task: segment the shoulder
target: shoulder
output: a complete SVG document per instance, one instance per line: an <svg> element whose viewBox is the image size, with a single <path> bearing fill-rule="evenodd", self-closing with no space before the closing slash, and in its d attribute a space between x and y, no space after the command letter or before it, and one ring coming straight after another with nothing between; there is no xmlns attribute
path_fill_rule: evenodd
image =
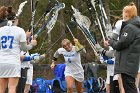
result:
<svg viewBox="0 0 140 93"><path fill-rule="evenodd" d="M0 27L0 33L6 32L4 31L7 30L8 26L2 26L4 27Z"/></svg>
<svg viewBox="0 0 140 93"><path fill-rule="evenodd" d="M4 25L3 27L0 27L0 30L4 29Z"/></svg>
<svg viewBox="0 0 140 93"><path fill-rule="evenodd" d="M23 28L17 26L13 26L12 25L13 29L23 31L25 32Z"/></svg>
<svg viewBox="0 0 140 93"><path fill-rule="evenodd" d="M11 26L13 27L13 31L14 29L17 33L24 34L25 36L25 32L23 28L16 26Z"/></svg>
<svg viewBox="0 0 140 93"><path fill-rule="evenodd" d="M58 48L59 52L61 50L64 50L64 48Z"/></svg>
<svg viewBox="0 0 140 93"><path fill-rule="evenodd" d="M140 34L140 29L136 26L132 24L128 24L124 27L123 31L125 34L125 32L131 35L132 37L132 35L136 36Z"/></svg>
<svg viewBox="0 0 140 93"><path fill-rule="evenodd" d="M118 20L116 23L116 25L122 24L123 20Z"/></svg>
<svg viewBox="0 0 140 93"><path fill-rule="evenodd" d="M56 51L60 52L67 51L63 48L58 48L58 50Z"/></svg>
<svg viewBox="0 0 140 93"><path fill-rule="evenodd" d="M135 29L136 28L135 25L131 24L127 24L123 29L125 31L131 31Z"/></svg>
<svg viewBox="0 0 140 93"><path fill-rule="evenodd" d="M137 30L135 29L140 30L136 25L131 24L127 24L124 28L125 30L130 31L135 31Z"/></svg>
<svg viewBox="0 0 140 93"><path fill-rule="evenodd" d="M72 50L75 50L76 52L76 46L72 46Z"/></svg>

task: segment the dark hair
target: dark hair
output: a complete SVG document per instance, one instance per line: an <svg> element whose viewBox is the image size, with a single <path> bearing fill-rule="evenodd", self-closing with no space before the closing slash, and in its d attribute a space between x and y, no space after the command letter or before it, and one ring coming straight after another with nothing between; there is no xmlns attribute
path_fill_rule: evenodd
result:
<svg viewBox="0 0 140 93"><path fill-rule="evenodd" d="M7 10L8 13L7 18L9 20L14 20L16 18L16 14L12 7L8 7Z"/></svg>

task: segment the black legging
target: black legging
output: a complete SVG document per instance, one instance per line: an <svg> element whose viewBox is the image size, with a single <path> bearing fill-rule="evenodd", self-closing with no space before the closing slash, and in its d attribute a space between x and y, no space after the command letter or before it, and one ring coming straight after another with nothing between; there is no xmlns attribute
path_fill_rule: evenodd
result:
<svg viewBox="0 0 140 93"><path fill-rule="evenodd" d="M16 91L16 93L23 93L24 91L25 86L26 84L27 76L27 72L28 68L21 68L21 76L18 83Z"/></svg>

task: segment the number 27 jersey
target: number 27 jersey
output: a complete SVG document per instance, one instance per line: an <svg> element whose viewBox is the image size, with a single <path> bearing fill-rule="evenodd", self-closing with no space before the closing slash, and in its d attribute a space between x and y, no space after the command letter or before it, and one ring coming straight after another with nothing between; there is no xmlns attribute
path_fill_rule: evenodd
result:
<svg viewBox="0 0 140 93"><path fill-rule="evenodd" d="M15 64L20 64L20 42L26 42L26 36L25 32L22 28L15 26L3 26L5 27L1 27L0 30L0 63L4 63Z"/></svg>

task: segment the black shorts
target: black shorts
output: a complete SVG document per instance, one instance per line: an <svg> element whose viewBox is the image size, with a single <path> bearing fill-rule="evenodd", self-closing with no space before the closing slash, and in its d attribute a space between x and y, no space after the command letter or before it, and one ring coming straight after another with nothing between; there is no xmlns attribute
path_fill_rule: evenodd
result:
<svg viewBox="0 0 140 93"><path fill-rule="evenodd" d="M113 82L113 76L110 76L110 93L120 93L119 88L118 80L114 80Z"/></svg>

